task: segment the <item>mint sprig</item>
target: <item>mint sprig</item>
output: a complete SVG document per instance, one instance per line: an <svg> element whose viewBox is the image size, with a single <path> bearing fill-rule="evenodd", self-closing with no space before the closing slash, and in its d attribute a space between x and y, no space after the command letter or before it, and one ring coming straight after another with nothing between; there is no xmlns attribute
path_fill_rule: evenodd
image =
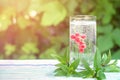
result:
<svg viewBox="0 0 120 80"><path fill-rule="evenodd" d="M60 56L56 56L56 57L60 61L60 63L56 65L57 69L54 71L56 76L76 76L77 75L76 69L77 69L78 66L80 61L79 59L77 59L73 62L70 65L69 62L67 62L68 61L68 58L66 58L65 56L62 56L60 57ZM61 58L64 58L64 59ZM65 61L62 60L65 60ZM66 62L65 62L66 61Z"/></svg>
<svg viewBox="0 0 120 80"><path fill-rule="evenodd" d="M54 72L56 76L67 76L67 77L71 76L75 77L90 78L96 78L98 80L102 80L106 79L106 77L104 73L105 72L120 72L120 67L117 66L117 60L116 60L111 63L110 64L111 58L111 54L110 50L107 55L105 52L102 56L100 52L100 51L97 49L96 53L94 57L94 63L93 68L91 68L87 61L85 61L87 60L83 58L81 62L82 62L84 69L83 69L79 71L77 69L79 65L80 61L80 59L78 59L74 60L71 64L69 58L69 51L67 50L68 51L64 54L66 55L60 56L55 55L55 56L59 61L60 63L56 65L57 68Z"/></svg>
<svg viewBox="0 0 120 80"><path fill-rule="evenodd" d="M96 78L98 79L96 80L102 80L106 78L104 72L104 70L102 66L102 61L104 60L101 56L101 54L99 50L97 48L97 51L94 57L94 68L93 69L95 72L93 77ZM105 62L107 60L106 58Z"/></svg>

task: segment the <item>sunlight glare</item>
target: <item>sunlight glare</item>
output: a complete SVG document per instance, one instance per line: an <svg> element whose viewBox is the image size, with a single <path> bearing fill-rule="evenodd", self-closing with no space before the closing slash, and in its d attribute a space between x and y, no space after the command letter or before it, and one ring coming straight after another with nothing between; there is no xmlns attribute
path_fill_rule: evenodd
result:
<svg viewBox="0 0 120 80"><path fill-rule="evenodd" d="M36 11L32 11L29 13L30 17L34 17L38 14L37 13Z"/></svg>

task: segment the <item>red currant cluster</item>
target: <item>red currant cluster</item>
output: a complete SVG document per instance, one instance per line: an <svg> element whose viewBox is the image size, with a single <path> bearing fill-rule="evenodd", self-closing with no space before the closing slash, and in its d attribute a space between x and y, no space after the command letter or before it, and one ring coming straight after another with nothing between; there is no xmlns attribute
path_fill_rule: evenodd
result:
<svg viewBox="0 0 120 80"><path fill-rule="evenodd" d="M78 46L80 54L81 53L83 53L86 47L86 45L84 41L86 39L86 35L85 34L81 34L78 33L71 35L71 39L75 41L75 42Z"/></svg>

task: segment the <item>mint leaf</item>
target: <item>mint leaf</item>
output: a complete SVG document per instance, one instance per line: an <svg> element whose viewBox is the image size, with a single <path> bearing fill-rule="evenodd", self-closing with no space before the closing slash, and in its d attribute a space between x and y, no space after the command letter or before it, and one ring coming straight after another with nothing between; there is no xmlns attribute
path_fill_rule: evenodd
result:
<svg viewBox="0 0 120 80"><path fill-rule="evenodd" d="M97 79L97 80L101 80L106 79L104 72L102 70L98 70L97 73L97 77L96 75Z"/></svg>
<svg viewBox="0 0 120 80"><path fill-rule="evenodd" d="M66 73L64 72L60 69L56 71L55 76L66 76Z"/></svg>
<svg viewBox="0 0 120 80"><path fill-rule="evenodd" d="M57 70L56 68L54 72L56 72L60 70L61 70L61 68L57 68Z"/></svg>
<svg viewBox="0 0 120 80"><path fill-rule="evenodd" d="M61 69L62 70L67 73L68 71L68 66L63 64L57 64L56 66L60 67Z"/></svg>
<svg viewBox="0 0 120 80"><path fill-rule="evenodd" d="M109 50L108 56L106 62L105 60L105 64L108 64L110 62L111 58L111 51Z"/></svg>
<svg viewBox="0 0 120 80"><path fill-rule="evenodd" d="M96 53L94 57L94 67L97 71L98 70L101 68L101 54L99 50L97 49Z"/></svg>
<svg viewBox="0 0 120 80"><path fill-rule="evenodd" d="M61 62L55 66L59 67L54 71L56 76L71 76L75 77L90 78L97 78L97 80L104 80L106 78L104 72L120 72L120 67L117 66L117 60L116 60L113 62L109 64L109 63L111 59L111 54L110 50L107 56L106 52L101 58L101 54L99 50L97 49L96 53L94 57L94 67L92 70L88 63L83 57L82 62L84 69L82 69L82 70L78 72L77 69L77 68L79 65L80 59L77 59L70 64L68 66L68 63L66 62L68 58L66 56L66 59L63 55L63 57L58 57L57 55L57 57Z"/></svg>
<svg viewBox="0 0 120 80"><path fill-rule="evenodd" d="M102 66L104 66L108 64L110 62L111 58L111 53L109 49L108 57L106 53L103 54L102 59Z"/></svg>
<svg viewBox="0 0 120 80"><path fill-rule="evenodd" d="M106 63L107 58L108 58L106 53L104 54L103 54L102 58L102 62L101 60L103 67Z"/></svg>
<svg viewBox="0 0 120 80"><path fill-rule="evenodd" d="M117 60L114 60L113 62L108 65L117 65Z"/></svg>
<svg viewBox="0 0 120 80"><path fill-rule="evenodd" d="M87 71L91 72L92 75L93 71L89 66L88 62L87 62L83 57L82 62L84 66Z"/></svg>
<svg viewBox="0 0 120 80"><path fill-rule="evenodd" d="M66 48L64 55L65 58L64 59L69 66L70 56L69 55L70 51L69 53L69 48Z"/></svg>
<svg viewBox="0 0 120 80"><path fill-rule="evenodd" d="M65 58L64 57L66 56L60 56L55 54L51 54L51 56L57 59L60 63L65 64L66 64Z"/></svg>
<svg viewBox="0 0 120 80"><path fill-rule="evenodd" d="M105 67L105 72L120 72L120 67L119 67L115 65L110 65Z"/></svg>
<svg viewBox="0 0 120 80"><path fill-rule="evenodd" d="M77 59L73 62L70 64L70 68L73 68L74 71L78 66L80 61L79 57L78 59Z"/></svg>
<svg viewBox="0 0 120 80"><path fill-rule="evenodd" d="M90 74L92 73L87 70L82 70L84 71L79 72L79 75L84 78L88 78L89 76L89 78L93 76L94 75Z"/></svg>
<svg viewBox="0 0 120 80"><path fill-rule="evenodd" d="M65 52L64 50L64 55L60 55L62 56L55 54L51 54L52 57L56 59L61 63L69 65L69 48L66 48Z"/></svg>

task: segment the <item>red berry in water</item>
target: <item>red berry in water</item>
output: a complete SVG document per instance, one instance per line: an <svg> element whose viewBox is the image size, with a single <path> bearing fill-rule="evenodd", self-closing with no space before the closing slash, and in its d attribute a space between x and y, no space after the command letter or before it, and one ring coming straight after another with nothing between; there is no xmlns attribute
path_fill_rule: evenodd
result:
<svg viewBox="0 0 120 80"><path fill-rule="evenodd" d="M79 45L85 44L83 41L81 41L80 40Z"/></svg>
<svg viewBox="0 0 120 80"><path fill-rule="evenodd" d="M82 34L81 37L82 39L86 39L86 35L84 34Z"/></svg>
<svg viewBox="0 0 120 80"><path fill-rule="evenodd" d="M86 45L84 44L82 44L80 45L79 46L80 49L85 49L86 47Z"/></svg>
<svg viewBox="0 0 120 80"><path fill-rule="evenodd" d="M77 42L78 45L80 41L80 40L81 39L77 38L76 37L75 42Z"/></svg>
<svg viewBox="0 0 120 80"><path fill-rule="evenodd" d="M75 36L79 37L81 35L78 33L76 33Z"/></svg>
<svg viewBox="0 0 120 80"><path fill-rule="evenodd" d="M76 38L75 35L71 35L71 39L75 39Z"/></svg>
<svg viewBox="0 0 120 80"><path fill-rule="evenodd" d="M84 49L79 49L79 52L82 53L84 52Z"/></svg>

